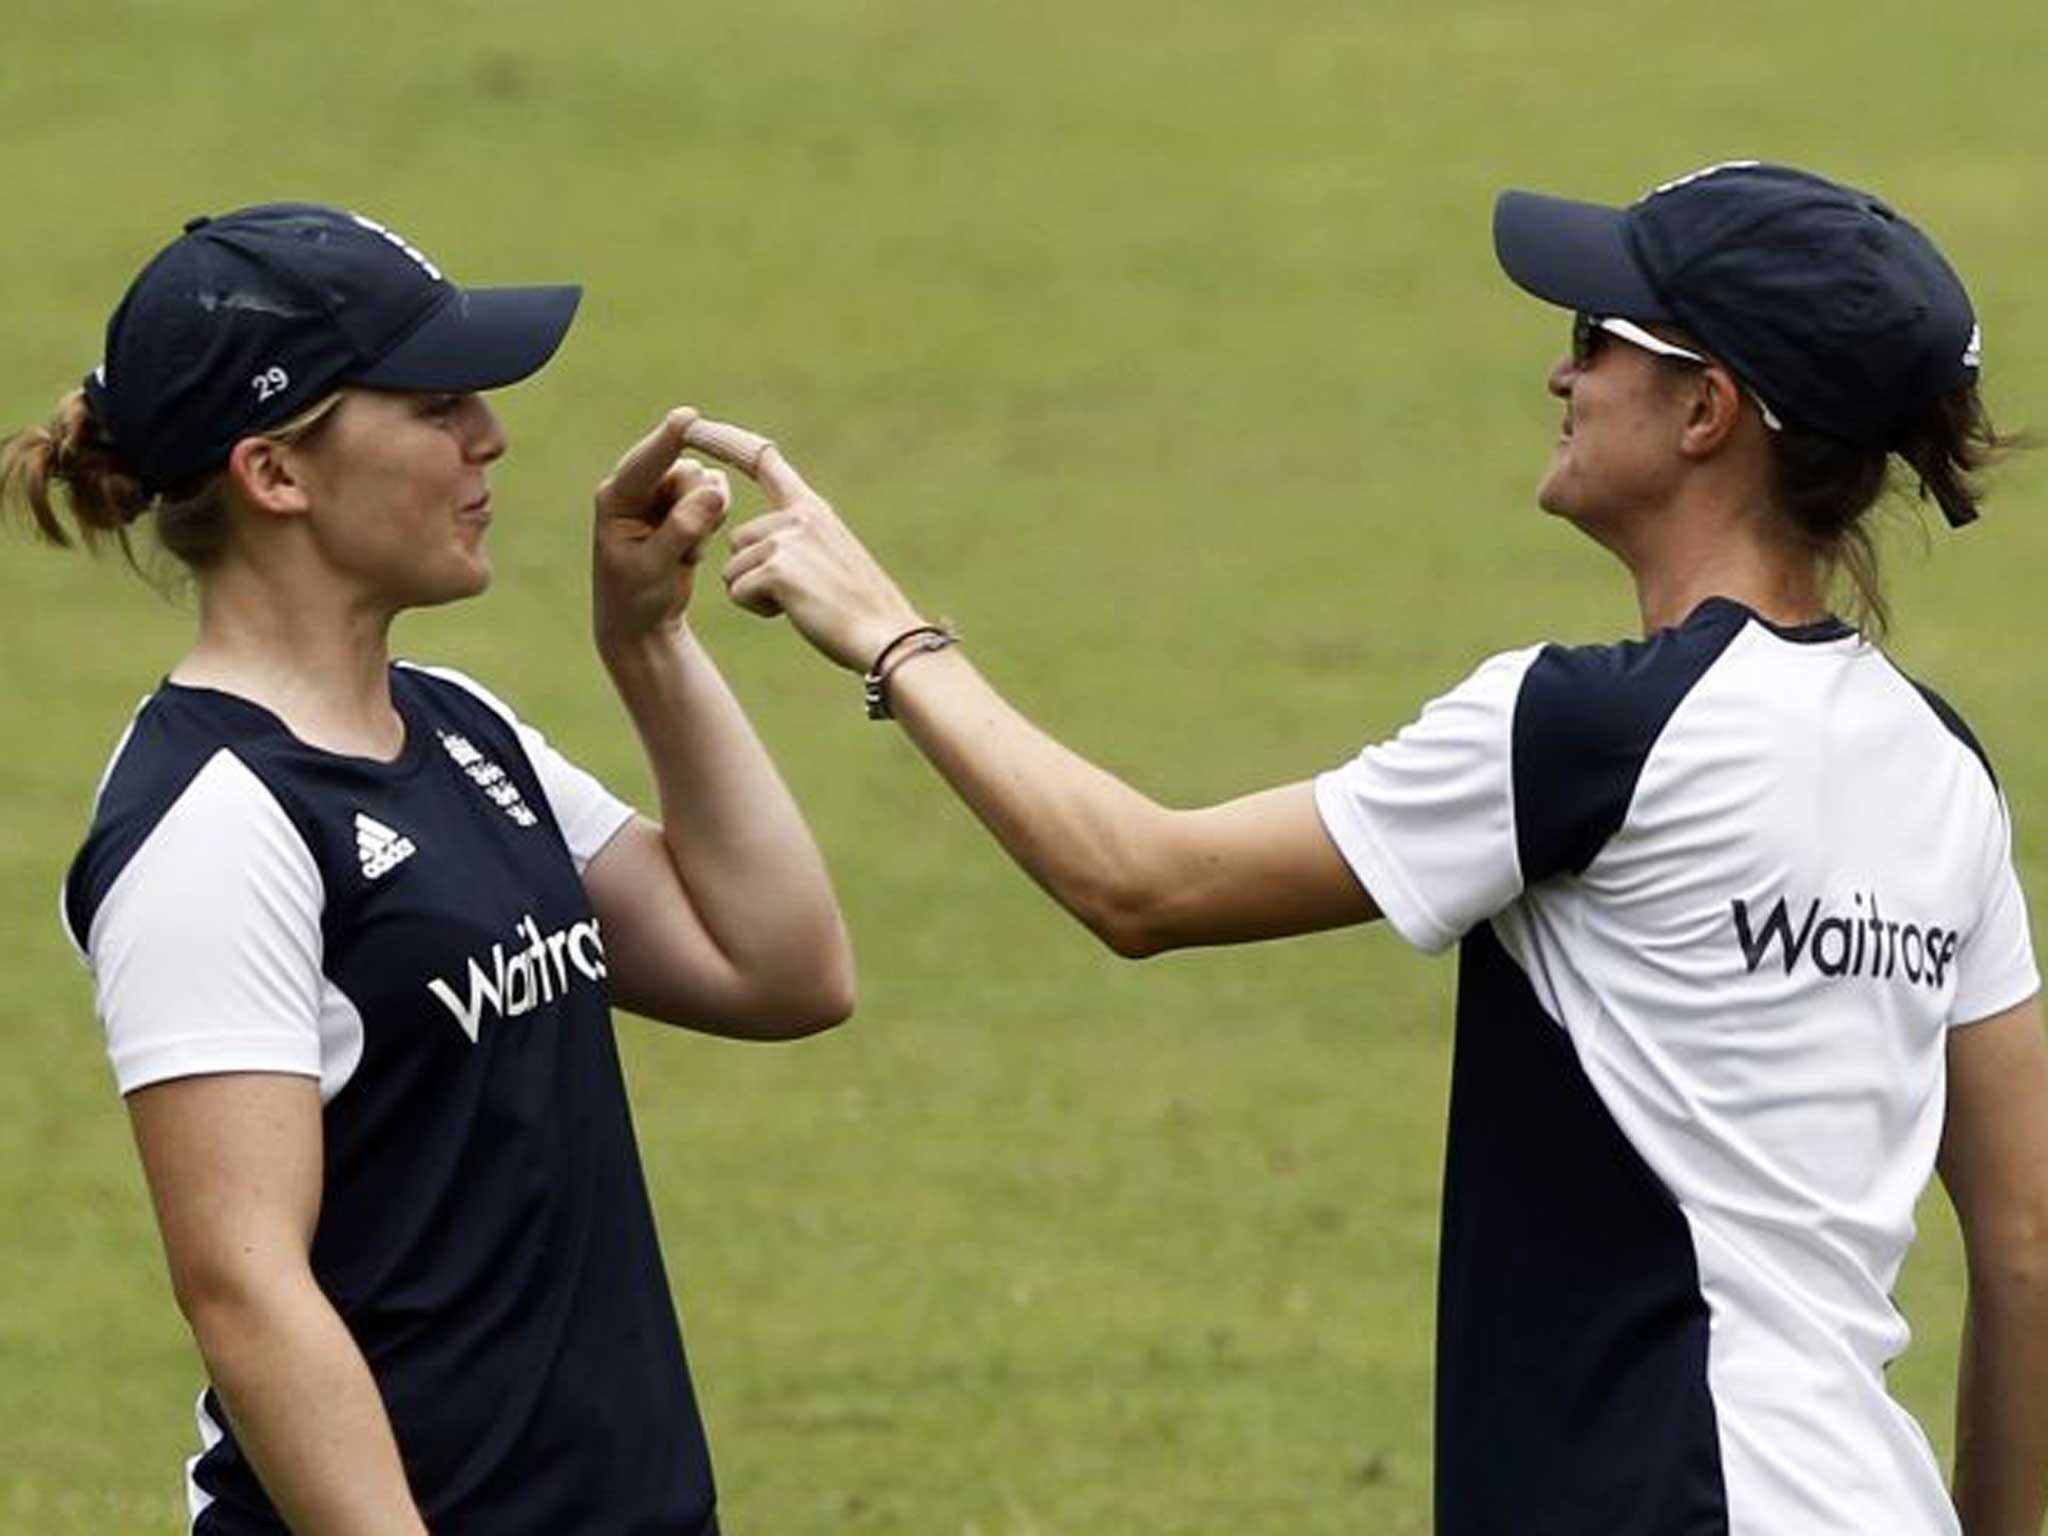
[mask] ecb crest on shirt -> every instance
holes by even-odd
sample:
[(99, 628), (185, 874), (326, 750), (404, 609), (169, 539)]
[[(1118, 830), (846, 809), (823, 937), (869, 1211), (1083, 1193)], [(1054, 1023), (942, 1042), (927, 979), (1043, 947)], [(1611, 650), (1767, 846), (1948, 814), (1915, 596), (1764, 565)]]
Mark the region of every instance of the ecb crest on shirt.
[(499, 765), (488, 758), (465, 736), (456, 732), (442, 731), (437, 734), (442, 747), (473, 783), (517, 825), (527, 829), (537, 824), (537, 817), (524, 800), (517, 786)]

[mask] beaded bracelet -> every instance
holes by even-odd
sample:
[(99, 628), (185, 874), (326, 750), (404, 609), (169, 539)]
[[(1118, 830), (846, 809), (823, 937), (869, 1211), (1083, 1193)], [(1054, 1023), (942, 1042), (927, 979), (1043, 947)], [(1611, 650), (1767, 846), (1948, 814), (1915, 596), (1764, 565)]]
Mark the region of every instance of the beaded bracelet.
[(894, 719), (889, 693), (889, 680), (898, 669), (915, 656), (939, 650), (958, 643), (959, 636), (951, 626), (942, 622), (938, 625), (921, 624), (906, 630), (889, 640), (879, 651), (863, 677), (863, 694), (867, 717), (872, 720)]

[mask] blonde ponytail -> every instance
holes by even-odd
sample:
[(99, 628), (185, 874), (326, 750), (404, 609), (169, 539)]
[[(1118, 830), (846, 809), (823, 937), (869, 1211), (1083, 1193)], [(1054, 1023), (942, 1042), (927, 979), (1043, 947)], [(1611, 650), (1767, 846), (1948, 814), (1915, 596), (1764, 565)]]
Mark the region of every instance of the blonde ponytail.
[(139, 479), (122, 463), (82, 389), (64, 395), (47, 424), (21, 430), (0, 443), (0, 511), (11, 505), (24, 508), (40, 539), (60, 547), (71, 547), (75, 540), (58, 514), (52, 488), (62, 485), (74, 530), (91, 549), (112, 538), (133, 564), (128, 526), (150, 508), (153, 498), (143, 488)]
[[(121, 459), (83, 389), (64, 395), (48, 424), (19, 431), (0, 443), (0, 516), (11, 506), (22, 508), (41, 540), (66, 548), (80, 540), (92, 551), (111, 539), (129, 563), (140, 571), (128, 527), (145, 514), (154, 512), (157, 543), (192, 572), (206, 571), (224, 555), (232, 527), (229, 475), (221, 468), (161, 494), (150, 493)], [(262, 436), (281, 443), (306, 443), (318, 435), (344, 400), (343, 391), (327, 395)], [(54, 487), (62, 486), (72, 528), (59, 516)]]

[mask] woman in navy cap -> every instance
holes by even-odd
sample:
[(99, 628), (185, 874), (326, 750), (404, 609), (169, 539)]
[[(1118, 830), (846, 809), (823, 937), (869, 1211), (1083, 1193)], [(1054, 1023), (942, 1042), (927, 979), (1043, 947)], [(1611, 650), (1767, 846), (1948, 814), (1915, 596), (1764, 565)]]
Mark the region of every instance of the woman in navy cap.
[[(871, 714), (894, 717), (1021, 864), (1119, 954), (1253, 940), (1384, 918), (1421, 950), (1462, 946), (1441, 1250), (1435, 1495), (1439, 1536), (1938, 1536), (2034, 1536), (2048, 1501), (2048, 1053), (2008, 814), (1984, 752), (1952, 710), (1886, 659), (1868, 513), (1899, 472), (1958, 526), (1978, 513), (1972, 474), (1996, 445), (1977, 395), (1980, 335), (1964, 289), (1927, 238), (1876, 198), (1793, 169), (1743, 162), (1682, 179), (1621, 210), (1510, 192), (1498, 204), (1495, 245), (1513, 279), (1573, 314), (1570, 349), (1548, 376), (1564, 417), (1538, 500), (1616, 554), (1636, 584), (1643, 638), (1595, 648), (1536, 645), (1490, 658), (1392, 739), (1323, 774), (1201, 810), (1167, 810), (1061, 747), (1006, 704), (777, 453), (758, 465), (776, 508), (736, 531), (725, 581), (741, 606), (784, 615), (831, 660), (865, 673)], [(1908, 1333), (1889, 1296), (1912, 1235), (1915, 1200), (1937, 1166), (1961, 1215), (1971, 1272), (1954, 1494), (1883, 1375)], [(1834, 616), (1828, 593), (1844, 591), (1871, 634)]]
[(729, 502), (723, 476), (678, 455), (693, 412), (674, 411), (621, 459), (596, 492), (594, 625), (599, 651), (645, 747), (663, 819), (639, 817), (470, 678), (389, 660), (388, 626), (401, 610), (474, 596), (489, 583), (490, 472), (507, 438), (482, 394), (541, 368), (571, 323), (576, 288), (461, 289), (391, 230), (334, 208), (273, 204), (193, 223), (140, 274), (110, 323), (104, 361), (45, 426), (6, 442), (0, 487), (54, 543), (69, 541), (61, 506), (88, 540), (128, 540), (141, 519), (190, 571), (200, 608), (197, 639), (137, 713), (102, 780), (92, 826), (63, 892), (65, 924), (91, 966), (114, 1069), (132, 1119), (178, 1295), (210, 1374), (186, 1490), (196, 1533), (715, 1532), (712, 1476), (629, 1119), (607, 1004), (718, 1034), (779, 1039), (830, 1027), (851, 1010), (851, 953), (819, 853), (773, 766), (685, 619), (698, 556)]

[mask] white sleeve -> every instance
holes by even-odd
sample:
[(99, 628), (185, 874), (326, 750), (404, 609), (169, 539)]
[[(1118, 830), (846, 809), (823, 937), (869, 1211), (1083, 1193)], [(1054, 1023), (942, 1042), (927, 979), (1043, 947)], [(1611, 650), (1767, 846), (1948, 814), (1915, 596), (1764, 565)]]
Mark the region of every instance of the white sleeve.
[(2040, 990), (2040, 979), (2031, 944), (2025, 900), (2011, 858), (2011, 819), (2008, 812), (2000, 816), (2002, 832), (1998, 839), (1990, 896), (1976, 925), (1958, 948), (1957, 989), (1951, 1018), (1956, 1024), (1969, 1023), (1989, 1018), (2026, 1000)]
[(461, 687), (502, 717), (515, 731), (535, 771), (579, 874), (635, 813), (632, 806), (610, 793), (596, 777), (555, 751), (540, 731), (524, 722), (504, 702), (468, 675), (449, 668), (420, 666), (416, 669)]
[(165, 1079), (230, 1071), (269, 1071), (321, 1077), (322, 883), (311, 853), (271, 793), (233, 753), (223, 748), (201, 769), (117, 876), (91, 921), (87, 950), (116, 1079), (123, 1094)]
[(1331, 837), (1372, 899), (1404, 939), (1423, 951), (1440, 951), (1512, 902), (1522, 891), (1513, 797), (1512, 741), (1515, 706), (1522, 680), (1542, 647), (1493, 656), (1456, 688), (1429, 703), (1393, 740), (1366, 748), (1350, 762), (1316, 778), (1316, 806)]

